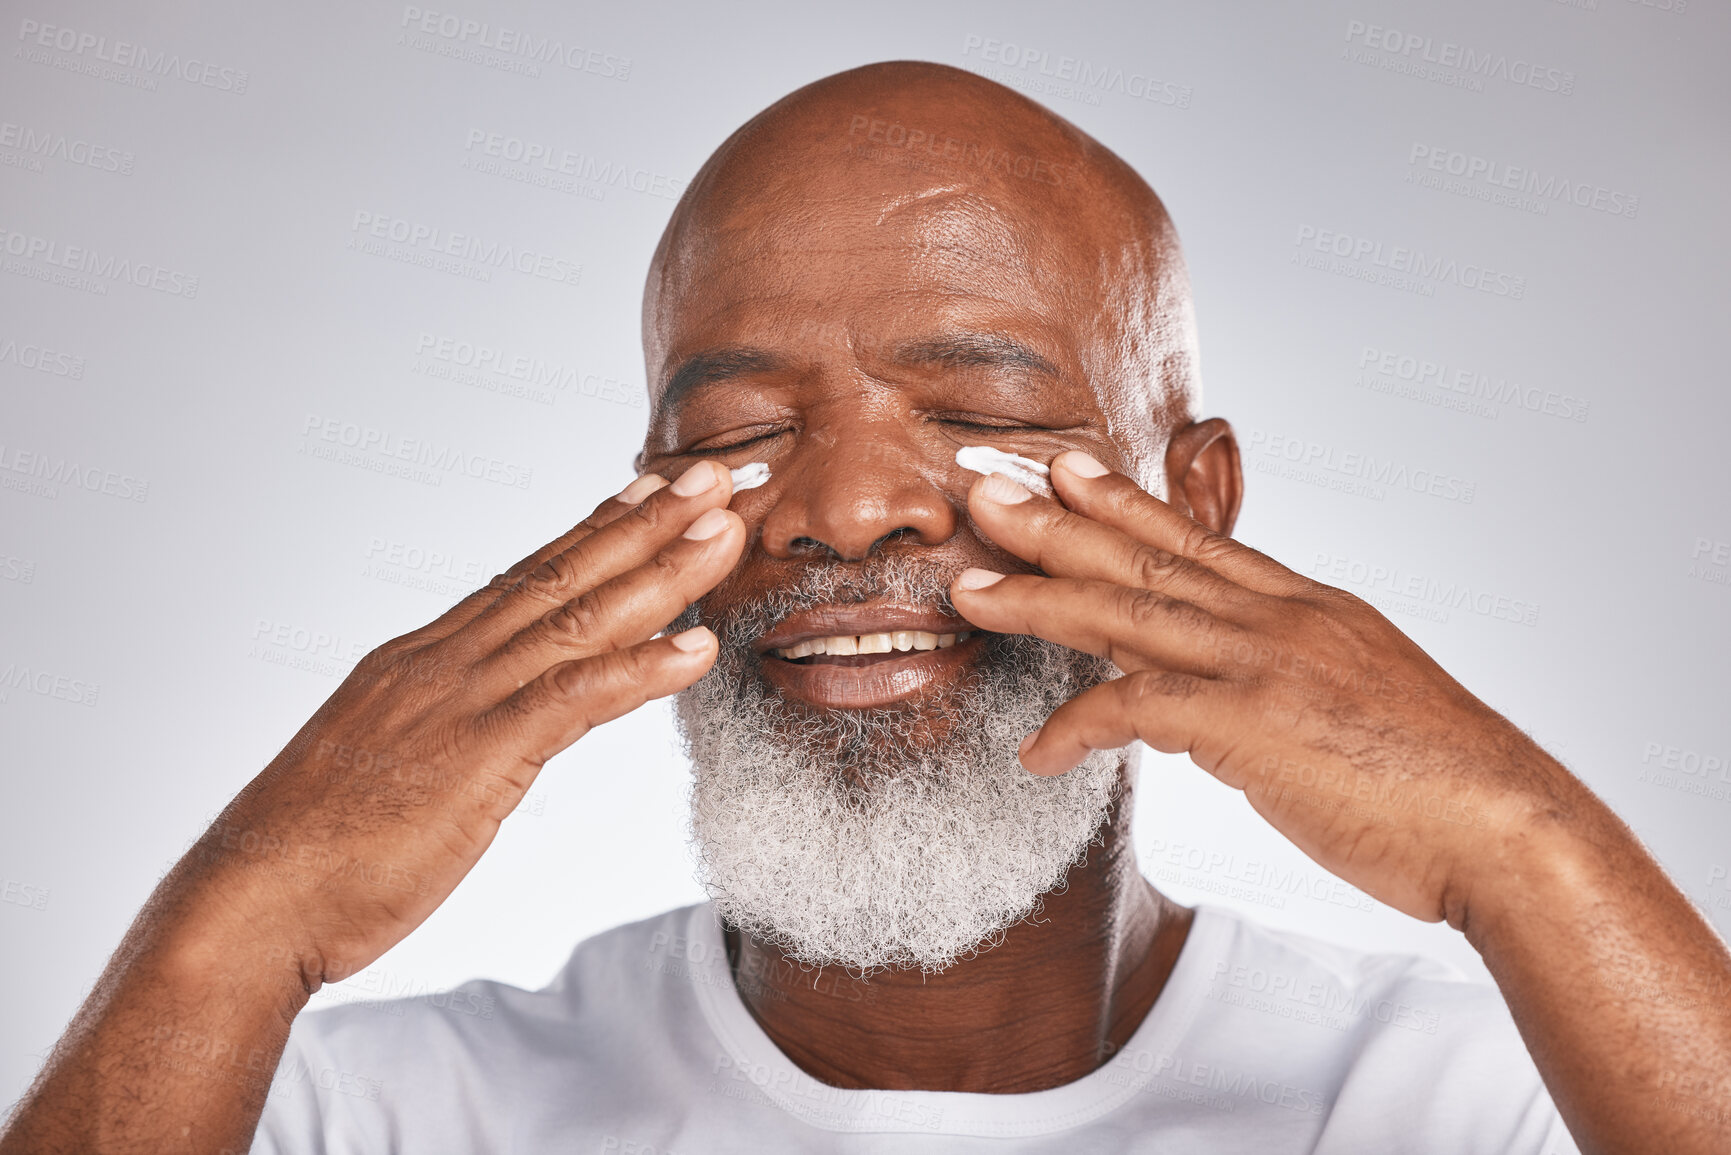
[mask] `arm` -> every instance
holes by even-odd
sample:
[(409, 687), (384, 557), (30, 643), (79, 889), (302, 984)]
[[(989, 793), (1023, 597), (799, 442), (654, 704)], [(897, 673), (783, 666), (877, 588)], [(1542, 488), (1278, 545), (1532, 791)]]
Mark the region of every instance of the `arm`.
[(744, 546), (744, 524), (724, 508), (732, 493), (726, 469), (701, 462), (672, 486), (651, 475), (423, 629), (394, 640), (368, 655), (269, 766), (247, 786), (157, 888), (2, 1134), (0, 1153), (242, 1151), (248, 1147), (293, 1019), (319, 985), (355, 974), (421, 924), (472, 868), (547, 761), (594, 726), (693, 683), (715, 660), (716, 638), (702, 627), (668, 639), (652, 636), (730, 571)]
[(982, 629), (1031, 633), (1112, 659), (1126, 674), (1066, 702), (1023, 747), (1022, 762), (1035, 773), (1064, 773), (1092, 749), (1117, 748), (1137, 738), (1165, 752), (1187, 752), (1202, 768), (1245, 793), (1252, 807), (1316, 862), (1392, 907), (1427, 921), (1449, 920), (1481, 952), (1564, 1119), (1583, 1151), (1705, 1153), (1731, 1149), (1731, 953), (1621, 821), (1585, 786), (1513, 725), (1475, 698), (1366, 602), (1307, 579), (1181, 513), (1073, 450), (1052, 462), (1057, 500), (1041, 499), (991, 477), (974, 484), (969, 509), (983, 533), (1046, 575), (966, 571), (951, 588), (957, 609)]
[(1584, 1152), (1723, 1152), (1731, 1149), (1731, 950), (1621, 821), (1595, 799), (1559, 830), (1532, 830), (1523, 851), (1509, 857), (1512, 874), (1498, 883), (1480, 882), (1447, 916), (1480, 952), (1502, 992), (1549, 1091)]

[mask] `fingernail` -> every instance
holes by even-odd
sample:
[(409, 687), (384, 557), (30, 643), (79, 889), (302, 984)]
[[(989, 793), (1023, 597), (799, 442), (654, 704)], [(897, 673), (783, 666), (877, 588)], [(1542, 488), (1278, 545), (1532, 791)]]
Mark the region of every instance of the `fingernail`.
[(694, 496), (712, 488), (719, 483), (719, 473), (715, 466), (708, 462), (699, 462), (690, 467), (676, 480), (672, 483), (672, 493), (682, 497)]
[[(682, 536), (692, 540), (705, 540), (719, 534), (727, 525), (729, 520), (726, 512), (719, 508), (712, 508), (701, 515), (689, 526)], [(674, 486), (677, 490), (677, 481)]]
[(616, 500), (633, 505), (639, 503), (652, 493), (668, 484), (665, 478), (653, 473), (646, 473), (637, 478), (616, 495)]
[(976, 567), (971, 567), (964, 570), (955, 580), (955, 585), (962, 590), (975, 590), (985, 588), (1002, 580), (1005, 575), (998, 572)]
[(999, 504), (1010, 505), (1027, 501), (1032, 495), (1029, 490), (1006, 477), (1000, 474), (992, 474), (986, 478), (981, 488), (981, 493), (986, 499)]
[(670, 637), (669, 641), (678, 649), (685, 652), (696, 652), (706, 648), (711, 632), (705, 627), (699, 626), (688, 629)]
[(1070, 450), (1060, 455), (1064, 468), (1081, 478), (1097, 478), (1110, 472), (1105, 466), (1092, 456), (1080, 450)]
[(1037, 739), (1040, 730), (1037, 730), (1025, 736), (1018, 746), (1018, 758), (1024, 755)]

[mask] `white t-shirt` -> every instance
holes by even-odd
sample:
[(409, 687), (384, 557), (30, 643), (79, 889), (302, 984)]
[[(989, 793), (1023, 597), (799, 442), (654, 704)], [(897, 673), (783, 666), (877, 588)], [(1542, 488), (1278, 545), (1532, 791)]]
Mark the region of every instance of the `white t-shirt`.
[(687, 1155), (716, 1152), (1117, 1152), (1375, 1155), (1411, 1152), (1577, 1155), (1498, 992), (1426, 959), (1358, 952), (1262, 928), (1220, 908), (1199, 907), (1185, 945), (1157, 1002), (1125, 1047), (1101, 1068), (1067, 1085), (1025, 1094), (842, 1090), (815, 1081), (787, 1060), (745, 1009), (730, 974), (717, 918), (706, 904), (607, 931), (580, 944), (560, 977), (539, 993), (478, 981), (440, 995), (331, 1008), (300, 1016), (276, 1075), (253, 1150), (256, 1155), (432, 1155), (443, 1152)]

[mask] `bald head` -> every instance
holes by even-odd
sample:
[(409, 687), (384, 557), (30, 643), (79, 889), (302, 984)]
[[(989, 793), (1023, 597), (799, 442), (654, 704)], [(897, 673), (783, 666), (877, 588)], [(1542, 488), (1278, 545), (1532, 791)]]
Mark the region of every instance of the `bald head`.
[[(1156, 194), (1126, 163), (1073, 125), (1009, 89), (954, 67), (897, 61), (867, 66), (819, 80), (777, 102), (736, 131), (703, 166), (675, 210), (651, 266), (644, 302), (644, 339), (651, 398), (659, 404), (697, 380), (737, 371), (744, 365), (705, 363), (692, 375), (690, 359), (737, 345), (746, 328), (774, 328), (794, 353), (836, 342), (877, 361), (892, 361), (928, 327), (979, 337), (1030, 335), (1050, 368), (1087, 385), (1133, 470), (1152, 484), (1165, 436), (1190, 420), (1198, 392), (1194, 329), (1187, 282), (1174, 230)], [(947, 351), (957, 366), (971, 357), (961, 348)]]

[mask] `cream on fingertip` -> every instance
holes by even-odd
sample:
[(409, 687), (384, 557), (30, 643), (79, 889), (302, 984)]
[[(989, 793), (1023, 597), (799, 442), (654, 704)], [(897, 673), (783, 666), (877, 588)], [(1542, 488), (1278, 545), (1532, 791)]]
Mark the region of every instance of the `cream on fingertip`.
[(995, 474), (1005, 476), (1028, 489), (1050, 498), (1055, 495), (1048, 479), (1049, 467), (1035, 460), (987, 446), (965, 446), (957, 451), (955, 458), (957, 464), (966, 469), (988, 476)]
[(734, 493), (762, 486), (769, 480), (771, 475), (768, 465), (764, 462), (752, 462), (730, 471)]

